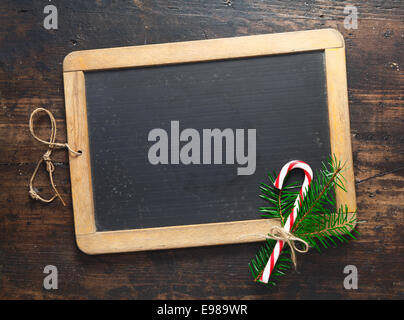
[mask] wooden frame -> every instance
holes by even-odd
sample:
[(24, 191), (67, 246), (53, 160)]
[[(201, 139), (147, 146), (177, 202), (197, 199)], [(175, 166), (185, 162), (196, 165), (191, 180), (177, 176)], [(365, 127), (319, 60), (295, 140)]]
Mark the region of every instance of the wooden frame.
[(63, 67), (68, 143), (72, 148), (84, 152), (79, 158), (70, 153), (70, 168), (76, 239), (79, 249), (88, 254), (94, 254), (174, 248), (251, 242), (264, 240), (257, 234), (266, 234), (272, 225), (279, 225), (278, 219), (264, 219), (218, 223), (103, 232), (97, 232), (95, 224), (91, 176), (84, 72), (88, 71), (191, 62), (280, 54), (320, 50), (324, 50), (328, 101), (331, 150), (341, 161), (346, 162), (345, 178), (348, 192), (336, 191), (337, 205), (346, 204), (351, 213), (356, 211), (355, 191), (350, 132), (344, 40), (338, 31), (331, 29), (318, 30), (217, 39), (94, 50), (71, 52), (64, 60)]

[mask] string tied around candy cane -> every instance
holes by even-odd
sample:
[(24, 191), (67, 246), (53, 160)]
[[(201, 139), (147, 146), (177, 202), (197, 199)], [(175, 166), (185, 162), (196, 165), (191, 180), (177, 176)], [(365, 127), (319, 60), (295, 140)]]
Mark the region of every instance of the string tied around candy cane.
[[(272, 226), (268, 234), (249, 234), (241, 236), (239, 239), (253, 236), (257, 237), (261, 237), (264, 239), (277, 240), (285, 242), (288, 244), (291, 250), (291, 260), (296, 270), (297, 268), (297, 261), (295, 252), (303, 253), (307, 253), (310, 247), (308, 243), (304, 240), (296, 236), (292, 232), (287, 232), (284, 228), (277, 226)], [(299, 242), (303, 245), (303, 249), (301, 249), (296, 246), (296, 242)]]
[[(309, 249), (309, 244), (304, 240), (298, 237), (297, 237), (290, 232), (286, 231), (284, 228), (277, 226), (273, 226), (270, 230), (269, 234), (265, 236), (266, 239), (270, 239), (279, 241), (286, 242), (290, 248), (291, 252), (291, 259), (293, 264), (296, 269), (297, 266), (296, 255), (296, 251), (300, 253), (307, 253)], [(300, 242), (303, 246), (303, 249), (301, 249), (296, 246), (296, 242)]]
[[(300, 169), (304, 171), (305, 177), (303, 184), (295, 201), (294, 206), (283, 228), (276, 227), (271, 229), (273, 232), (275, 229), (275, 234), (268, 234), (269, 239), (276, 239), (277, 241), (269, 259), (261, 275), (257, 280), (263, 283), (267, 283), (284, 246), (285, 242), (290, 246), (292, 261), (296, 267), (296, 262), (295, 251), (302, 252), (308, 252), (308, 244), (303, 240), (294, 236), (291, 232), (293, 226), (296, 220), (299, 207), (310, 186), (313, 177), (313, 173), (311, 167), (307, 163), (297, 160), (289, 162), (283, 166), (274, 184), (277, 189), (282, 189), (285, 179), (290, 171), (294, 169)], [(294, 240), (305, 244), (305, 249), (301, 250), (295, 247)], [(292, 237), (294, 241), (290, 241)]]

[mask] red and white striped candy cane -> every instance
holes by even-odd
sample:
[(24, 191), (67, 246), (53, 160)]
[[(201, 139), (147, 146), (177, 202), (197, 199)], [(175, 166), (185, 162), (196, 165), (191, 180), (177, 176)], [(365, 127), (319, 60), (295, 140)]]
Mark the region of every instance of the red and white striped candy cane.
[[(283, 228), (288, 232), (290, 232), (295, 221), (297, 216), (297, 210), (311, 183), (313, 176), (312, 170), (309, 165), (301, 161), (295, 160), (289, 162), (283, 166), (274, 184), (277, 189), (282, 189), (285, 178), (290, 171), (298, 168), (303, 170), (305, 174), (305, 178), (299, 194), (296, 199), (294, 206)], [(271, 274), (277, 261), (280, 254), (284, 245), (284, 241), (278, 240), (263, 272), (259, 280), (259, 281), (264, 283), (268, 283)]]

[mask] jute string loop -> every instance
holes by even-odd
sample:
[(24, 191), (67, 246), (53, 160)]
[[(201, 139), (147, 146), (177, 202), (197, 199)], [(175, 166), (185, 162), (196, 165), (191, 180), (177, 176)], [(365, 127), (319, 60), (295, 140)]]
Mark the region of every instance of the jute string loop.
[[(55, 142), (57, 130), (56, 125), (56, 121), (53, 115), (49, 110), (42, 108), (37, 108), (31, 113), (29, 123), (29, 127), (31, 135), (38, 141), (44, 144), (48, 145), (48, 149), (43, 155), (38, 162), (36, 167), (31, 177), (29, 185), (29, 193), (32, 198), (47, 203), (51, 202), (58, 197), (61, 201), (63, 205), (66, 205), (63, 199), (57, 189), (54, 183), (53, 177), (53, 173), (55, 169), (54, 165), (51, 159), (51, 155), (54, 148), (66, 148), (72, 153), (78, 156), (83, 153), (75, 151), (66, 143), (59, 143)], [(46, 199), (42, 197), (34, 190), (33, 186), (33, 182), (40, 166), (41, 166), (42, 162), (46, 162), (46, 169), (48, 172), (51, 185), (54, 191), (54, 195), (50, 198)], [(45, 112), (48, 116), (50, 120), (51, 126), (51, 132), (49, 141), (44, 140), (40, 138), (35, 134), (33, 121), (36, 114), (41, 112)]]

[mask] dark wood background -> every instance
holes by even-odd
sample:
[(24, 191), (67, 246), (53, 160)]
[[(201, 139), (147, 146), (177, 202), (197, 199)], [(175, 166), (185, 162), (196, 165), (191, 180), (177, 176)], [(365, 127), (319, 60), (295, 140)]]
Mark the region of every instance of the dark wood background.
[[(358, 10), (358, 30), (346, 30), (343, 25), (345, 1), (237, 1), (161, 1), (51, 1), (59, 10), (59, 30), (45, 30), (43, 26), (43, 9), (50, 1), (25, 1), (3, 0), (0, 4), (0, 292), (0, 298), (50, 299), (99, 298), (187, 299), (192, 298), (299, 299), (404, 298), (403, 276), (404, 240), (402, 231), (404, 207), (404, 114), (403, 99), (404, 1), (350, 1)], [(28, 182), (38, 160), (46, 148), (31, 137), (28, 128), (29, 113), (38, 106), (49, 108), (57, 118), (59, 142), (66, 140), (62, 68), (62, 60), (67, 53), (76, 50), (270, 33), (334, 27), (344, 35), (346, 44), (352, 141), (361, 236), (359, 240), (321, 254), (313, 251), (299, 257), (299, 273), (293, 272), (283, 279), (277, 288), (270, 290), (251, 281), (247, 264), (261, 244), (238, 245), (110, 255), (86, 256), (75, 245), (67, 153), (59, 150), (54, 155), (56, 164), (55, 180), (68, 205), (64, 208), (59, 200), (47, 205), (31, 200), (28, 195)], [(59, 290), (43, 290), (44, 267), (50, 264), (57, 266), (59, 273)], [(344, 266), (354, 264), (359, 272), (359, 290), (347, 290), (343, 288)], [(40, 191), (50, 194), (46, 175), (42, 169), (36, 183)], [(40, 135), (46, 136), (46, 121), (41, 121)]]

